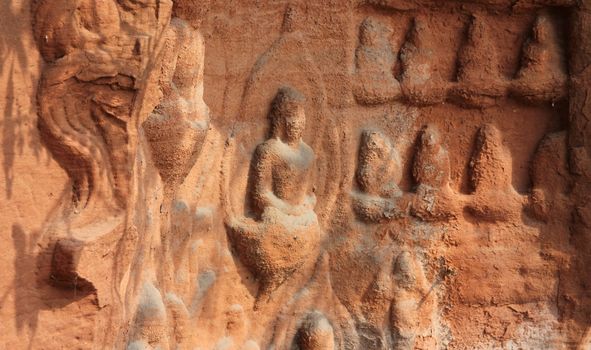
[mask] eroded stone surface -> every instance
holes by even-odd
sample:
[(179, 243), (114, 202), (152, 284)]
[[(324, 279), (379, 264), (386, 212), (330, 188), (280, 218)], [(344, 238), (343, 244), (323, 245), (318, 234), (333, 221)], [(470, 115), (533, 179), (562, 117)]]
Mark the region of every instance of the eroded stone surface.
[(2, 241), (4, 269), (0, 273), (1, 348), (233, 349), (586, 349), (591, 345), (589, 277), (590, 187), (589, 110), (591, 5), (586, 1), (345, 1), (317, 2), (145, 0), (5, 0), (0, 36), (3, 162)]

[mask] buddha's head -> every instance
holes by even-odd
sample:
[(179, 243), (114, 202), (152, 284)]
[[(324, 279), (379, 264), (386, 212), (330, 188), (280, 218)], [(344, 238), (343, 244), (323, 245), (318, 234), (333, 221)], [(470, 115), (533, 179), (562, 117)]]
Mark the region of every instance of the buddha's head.
[(360, 158), (363, 159), (385, 161), (389, 160), (393, 150), (391, 149), (393, 148), (389, 139), (382, 133), (378, 131), (369, 129), (363, 131), (361, 137), (360, 154)]
[(272, 103), (270, 114), (271, 124), (271, 137), (279, 138), (287, 142), (294, 142), (300, 139), (305, 128), (305, 99), (303, 95), (292, 87), (287, 86), (279, 89)]
[(546, 14), (543, 13), (537, 17), (534, 23), (533, 30), (533, 38), (536, 42), (541, 43), (545, 43), (551, 39), (552, 31), (552, 26), (550, 20)]
[(386, 33), (385, 27), (378, 21), (368, 16), (361, 24), (359, 30), (359, 38), (362, 45), (369, 46), (373, 47), (380, 44), (384, 41)]

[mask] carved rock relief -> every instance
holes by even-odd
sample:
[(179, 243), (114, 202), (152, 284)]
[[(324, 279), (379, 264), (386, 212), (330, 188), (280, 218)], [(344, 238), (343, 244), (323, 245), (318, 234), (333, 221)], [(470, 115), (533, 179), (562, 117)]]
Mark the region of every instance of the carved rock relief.
[(359, 31), (359, 45), (356, 51), (355, 56), (356, 81), (358, 85), (355, 91), (355, 96), (357, 100), (363, 103), (370, 104), (383, 103), (391, 101), (401, 96), (401, 90), (400, 83), (394, 78), (393, 71), (396, 57), (392, 51), (388, 38), (388, 32), (386, 27), (378, 21), (368, 17), (361, 23)]
[[(430, 105), (448, 100), (469, 108), (489, 107), (495, 105), (501, 97), (512, 95), (530, 103), (558, 102), (566, 96), (566, 76), (563, 50), (560, 45), (556, 27), (548, 13), (541, 10), (531, 28), (530, 38), (524, 42), (519, 69), (510, 80), (502, 74), (497, 50), (491, 45), (493, 40), (490, 16), (474, 12), (465, 26), (465, 38), (457, 51), (455, 75), (452, 80), (446, 81), (438, 70), (433, 66), (435, 54), (432, 45), (436, 44), (433, 34), (438, 28), (430, 24), (421, 16), (414, 17), (398, 53), (393, 52), (390, 29), (379, 20), (370, 16), (364, 19), (359, 26), (359, 43), (355, 53), (354, 79), (355, 83), (354, 96), (362, 104), (383, 104), (394, 100), (403, 99), (414, 105)], [(400, 73), (395, 74), (399, 65)]]
[(272, 124), (269, 139), (256, 147), (253, 159), (253, 183), (252, 200), (258, 217), (253, 223), (240, 223), (239, 217), (229, 222), (231, 239), (235, 245), (240, 258), (261, 280), (260, 295), (264, 298), (304, 265), (309, 265), (317, 259), (319, 246), (323, 238), (314, 209), (316, 202), (315, 194), (302, 192), (314, 160), (313, 150), (300, 138), (305, 126), (304, 97), (297, 91), (290, 87), (280, 88), (273, 101), (270, 114)]
[[(70, 177), (72, 194), (48, 225), (39, 259), (40, 276), (54, 286), (96, 295), (98, 306), (112, 308), (108, 321), (119, 326), (104, 347), (135, 349), (209, 348), (222, 349), (419, 349), (491, 347), (534, 344), (528, 333), (549, 329), (545, 339), (560, 342), (580, 335), (580, 328), (562, 329), (560, 317), (574, 319), (572, 308), (581, 294), (571, 267), (575, 249), (569, 241), (571, 175), (567, 161), (567, 136), (561, 119), (568, 81), (563, 44), (555, 17), (545, 9), (525, 9), (533, 25), (521, 34), (523, 45), (512, 75), (504, 68), (504, 50), (495, 50), (496, 18), (482, 4), (458, 17), (453, 59), (455, 67), (443, 67), (438, 60), (438, 19), (420, 2), (402, 8), (395, 2), (365, 3), (350, 10), (343, 73), (349, 83), (326, 78), (306, 19), (315, 11), (303, 4), (281, 7), (281, 24), (265, 37), (270, 45), (250, 60), (253, 66), (243, 70), (233, 113), (224, 110), (217, 119), (204, 102), (207, 40), (200, 23), (209, 4), (161, 1), (53, 2), (39, 0), (32, 6), (34, 34), (46, 65), (38, 88), (39, 130), (46, 145)], [(352, 98), (338, 108), (331, 104), (332, 85), (346, 85)], [(402, 34), (390, 27), (402, 10), (407, 26)], [(92, 262), (99, 259), (108, 262), (97, 268)], [(243, 44), (228, 43), (233, 50)]]
[[(139, 2), (131, 5), (109, 1), (98, 4), (83, 1), (57, 3), (42, 1), (33, 3), (34, 32), (42, 55), (47, 64), (43, 72), (38, 90), (39, 116), (39, 129), (46, 145), (69, 175), (72, 183), (72, 199), (63, 204), (62, 217), (55, 218), (48, 232), (49, 245), (55, 247), (52, 262), (51, 279), (60, 284), (76, 287), (73, 281), (82, 280), (95, 286), (101, 305), (112, 302), (110, 286), (104, 284), (110, 271), (95, 271), (88, 266), (94, 259), (114, 252), (119, 241), (129, 229), (125, 224), (125, 217), (133, 198), (132, 187), (133, 177), (128, 170), (134, 166), (138, 133), (132, 130), (137, 123), (138, 113), (137, 101), (143, 99), (139, 92), (144, 86), (149, 62), (158, 52), (154, 41), (166, 23), (171, 4), (164, 1), (157, 16), (156, 4)], [(150, 22), (139, 23), (139, 17), (148, 15)]]
[[(208, 126), (208, 110), (202, 100), (203, 86), (203, 41), (191, 23), (179, 18), (170, 19), (173, 8), (172, 2), (76, 2), (52, 8), (50, 2), (38, 1), (33, 6), (36, 34), (41, 52), (47, 63), (38, 91), (40, 111), (39, 128), (47, 145), (72, 180), (72, 200), (64, 203), (63, 215), (53, 219), (47, 235), (47, 248), (52, 256), (48, 277), (56, 286), (95, 291), (100, 306), (116, 306), (117, 311), (109, 315), (123, 324), (131, 321), (135, 324), (128, 333), (130, 347), (142, 344), (165, 347), (186, 342), (187, 307), (176, 294), (189, 286), (177, 287), (171, 283), (173, 272), (186, 257), (191, 235), (170, 224), (171, 197), (193, 165)], [(108, 337), (115, 345), (123, 343), (127, 328)], [(145, 190), (156, 194), (149, 206), (143, 205)], [(107, 258), (106, 267), (93, 268), (93, 260)], [(153, 261), (150, 255), (156, 242), (160, 243)], [(152, 169), (159, 171), (162, 182), (155, 181)], [(154, 208), (161, 200), (159, 221)], [(171, 327), (176, 331), (171, 337), (167, 335)]]

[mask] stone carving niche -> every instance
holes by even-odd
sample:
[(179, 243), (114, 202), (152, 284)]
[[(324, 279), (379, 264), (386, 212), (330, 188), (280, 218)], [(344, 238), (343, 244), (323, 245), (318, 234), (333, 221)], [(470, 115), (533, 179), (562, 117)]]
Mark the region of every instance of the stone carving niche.
[(38, 284), (56, 289), (68, 304), (91, 297), (95, 306), (92, 348), (161, 349), (366, 349), (587, 348), (591, 300), (584, 281), (588, 280), (589, 174), (587, 104), (589, 39), (580, 34), (591, 26), (590, 5), (585, 1), (387, 1), (258, 3), (174, 0), (35, 0), (31, 5), (32, 31), (44, 64), (37, 90), (38, 128), (42, 141), (69, 177), (69, 186), (38, 243)]

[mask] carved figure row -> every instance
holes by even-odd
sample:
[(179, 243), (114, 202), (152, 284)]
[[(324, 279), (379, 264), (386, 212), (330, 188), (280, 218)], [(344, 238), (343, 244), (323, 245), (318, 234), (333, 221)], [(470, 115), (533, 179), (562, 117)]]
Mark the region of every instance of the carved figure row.
[(470, 165), (470, 184), (471, 192), (468, 196), (455, 192), (450, 185), (450, 162), (448, 153), (441, 141), (437, 128), (432, 125), (425, 126), (418, 137), (412, 169), (412, 173), (416, 186), (413, 193), (404, 193), (397, 185), (402, 177), (402, 165), (397, 151), (388, 138), (379, 131), (367, 130), (362, 133), (356, 176), (359, 191), (352, 192), (354, 210), (360, 219), (367, 222), (382, 222), (411, 215), (426, 221), (439, 221), (459, 217), (465, 211), (481, 220), (494, 221), (505, 221), (519, 215), (524, 207), (529, 208), (539, 219), (545, 219), (548, 214), (541, 209), (544, 205), (540, 201), (543, 192), (540, 188), (544, 178), (540, 173), (542, 169), (534, 164), (532, 175), (534, 182), (534, 190), (529, 197), (518, 194), (511, 183), (512, 169), (512, 158), (509, 150), (503, 143), (501, 132), (490, 123), (479, 128)]
[(359, 31), (359, 45), (356, 51), (354, 96), (359, 103), (369, 105), (387, 103), (396, 100), (403, 100), (414, 105), (427, 105), (439, 103), (448, 100), (469, 107), (486, 107), (492, 105), (502, 97), (513, 96), (530, 103), (553, 102), (560, 100), (566, 96), (567, 78), (564, 56), (556, 29), (549, 15), (542, 11), (536, 19), (530, 34), (522, 49), (521, 66), (512, 80), (505, 80), (499, 69), (499, 58), (497, 52), (488, 45), (491, 41), (491, 29), (485, 19), (478, 15), (473, 15), (468, 28), (467, 37), (458, 54), (458, 68), (455, 82), (444, 81), (433, 65), (436, 59), (433, 49), (437, 41), (433, 37), (433, 30), (422, 16), (414, 18), (413, 23), (399, 54), (402, 72), (399, 77), (394, 77), (393, 70), (398, 58), (392, 51), (387, 35), (387, 28), (375, 18), (368, 17), (361, 23)]

